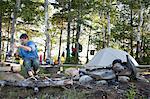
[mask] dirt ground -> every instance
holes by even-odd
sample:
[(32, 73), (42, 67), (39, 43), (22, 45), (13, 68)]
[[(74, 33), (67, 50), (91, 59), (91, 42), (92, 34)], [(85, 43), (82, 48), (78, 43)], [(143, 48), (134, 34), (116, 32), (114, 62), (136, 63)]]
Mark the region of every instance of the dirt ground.
[[(133, 82), (125, 83), (120, 83), (116, 85), (101, 85), (93, 84), (81, 85), (77, 83), (75, 83), (72, 85), (63, 86), (57, 87), (53, 87), (39, 88), (39, 90), (35, 92), (36, 91), (32, 88), (26, 88), (7, 86), (0, 86), (0, 99), (150, 99), (150, 84), (149, 82), (137, 81), (131, 81)], [(148, 75), (144, 75), (146, 79), (150, 81), (150, 74), (146, 74)]]
[(150, 83), (143, 82), (139, 81), (133, 81), (135, 82), (125, 83), (120, 83), (117, 85), (109, 85), (111, 86), (105, 85), (84, 85), (86, 86), (76, 84), (72, 85), (69, 85), (61, 87), (55, 87), (39, 88), (39, 92), (35, 93), (35, 91), (31, 88), (21, 88), (9, 86), (2, 87), (1, 85), (0, 90), (0, 99), (150, 99)]

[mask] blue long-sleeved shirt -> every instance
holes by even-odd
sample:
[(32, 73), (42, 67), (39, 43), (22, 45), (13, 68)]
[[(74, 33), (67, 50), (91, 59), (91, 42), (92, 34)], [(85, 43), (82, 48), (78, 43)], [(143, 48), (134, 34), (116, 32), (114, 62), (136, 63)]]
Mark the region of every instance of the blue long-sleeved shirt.
[(23, 59), (27, 59), (30, 58), (30, 59), (34, 58), (38, 58), (38, 53), (36, 45), (33, 41), (29, 41), (24, 45), (30, 47), (31, 49), (31, 51), (27, 51), (22, 48), (19, 48), (19, 54)]

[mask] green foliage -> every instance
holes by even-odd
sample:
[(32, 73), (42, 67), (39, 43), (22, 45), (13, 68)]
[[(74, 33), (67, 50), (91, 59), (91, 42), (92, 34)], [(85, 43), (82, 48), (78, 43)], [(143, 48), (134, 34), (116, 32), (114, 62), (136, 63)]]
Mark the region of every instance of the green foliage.
[(0, 0), (0, 15), (2, 15), (2, 21), (6, 22), (6, 23), (11, 20), (10, 16), (14, 8), (15, 4), (14, 0), (10, 0), (12, 1), (8, 0), (7, 1), (5, 0), (6, 1)]
[(24, 21), (28, 23), (33, 22), (31, 23), (35, 22), (35, 23), (40, 20), (43, 15), (44, 17), (44, 10), (39, 9), (42, 7), (43, 7), (43, 3), (39, 2), (34, 2), (30, 0), (23, 0), (21, 6), (19, 15), (22, 19)]
[(136, 87), (133, 85), (131, 85), (129, 91), (128, 89), (126, 95), (127, 99), (135, 99), (136, 94), (137, 92), (136, 91)]
[[(27, 77), (27, 73), (24, 66), (21, 66), (21, 70), (20, 74), (24, 76), (25, 77)], [(42, 68), (40, 68), (39, 74), (48, 74), (49, 73), (46, 69)]]
[(69, 62), (68, 60), (67, 62), (67, 58), (65, 62), (67, 64), (73, 63), (71, 64), (78, 64), (77, 59), (76, 57), (72, 56), (72, 58), (71, 56), (69, 60), (68, 58)]
[(27, 88), (9, 87), (11, 86), (7, 87), (1, 87), (0, 93), (1, 91), (1, 97), (7, 99), (21, 99), (19, 98), (24, 99), (86, 99), (86, 96), (84, 91), (79, 91), (75, 89), (71, 90), (72, 89), (64, 90), (59, 87), (59, 88), (50, 87), (44, 88), (40, 88), (40, 89), (39, 93), (35, 94), (34, 93), (33, 89), (31, 88), (32, 89), (28, 88)]
[(142, 39), (143, 43), (143, 51), (142, 55), (143, 53), (142, 61), (141, 59), (140, 64), (142, 64), (149, 65), (150, 63), (150, 56), (149, 58), (150, 54), (150, 44), (149, 46), (150, 42), (150, 35), (145, 35), (141, 38), (144, 38)]
[(143, 56), (145, 57), (142, 58), (142, 62), (140, 62), (140, 64), (149, 65), (150, 63), (150, 57)]
[(62, 93), (65, 94), (61, 97), (64, 99), (64, 98), (67, 99), (86, 99), (85, 94), (84, 92), (79, 92), (76, 90), (66, 90)]

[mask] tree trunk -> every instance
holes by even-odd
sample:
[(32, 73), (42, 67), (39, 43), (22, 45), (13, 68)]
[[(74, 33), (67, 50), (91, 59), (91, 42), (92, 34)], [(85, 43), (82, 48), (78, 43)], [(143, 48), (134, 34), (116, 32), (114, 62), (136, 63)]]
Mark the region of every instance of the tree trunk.
[(8, 25), (8, 29), (7, 34), (8, 32), (7, 37), (8, 37), (7, 42), (7, 47), (6, 52), (8, 52), (9, 48), (9, 41), (10, 29), (10, 21), (9, 19)]
[(87, 51), (87, 55), (86, 59), (87, 57), (86, 63), (88, 63), (89, 59), (89, 53), (88, 55), (89, 52), (89, 48), (91, 35), (91, 29), (90, 27), (90, 32), (88, 42)]
[[(132, 32), (130, 39), (130, 43), (131, 51), (130, 53), (132, 57), (133, 55), (133, 34)], [(133, 32), (133, 30), (131, 31)]]
[(46, 47), (47, 53), (47, 57), (45, 58), (50, 59), (50, 55), (51, 57), (50, 52), (50, 35), (48, 33), (48, 26), (49, 28), (48, 23), (48, 17), (49, 19), (48, 10), (48, 0), (45, 0), (45, 29), (46, 41), (46, 45), (47, 49)]
[(11, 37), (10, 46), (11, 50), (10, 48), (11, 56), (13, 54), (14, 50), (14, 45), (13, 47), (14, 43), (14, 37), (15, 29), (16, 25), (15, 27), (16, 23), (17, 13), (19, 9), (20, 5), (20, 0), (16, 0), (16, 4), (15, 5), (13, 14), (12, 18), (12, 22), (11, 33)]
[[(107, 47), (110, 47), (110, 39), (111, 33), (111, 29), (110, 24), (111, 26), (110, 19), (110, 8), (109, 11), (107, 13), (107, 20), (108, 24), (107, 28), (108, 30), (108, 34)], [(109, 4), (111, 7), (111, 0), (110, 0), (110, 4)]]
[[(97, 43), (99, 43), (97, 47), (97, 50), (100, 50), (101, 46), (100, 44), (101, 42), (100, 34), (101, 32), (98, 32), (99, 40), (99, 42)], [(99, 11), (100, 22), (102, 23), (102, 19), (103, 21), (102, 16), (103, 16), (102, 13), (104, 12)], [(102, 25), (102, 30), (103, 28), (103, 23)], [(103, 34), (103, 29), (102, 31)], [(103, 37), (102, 36), (102, 38), (103, 38)], [(102, 46), (103, 46), (103, 45), (102, 44)]]
[(130, 53), (132, 57), (133, 55), (133, 31), (134, 33), (133, 29), (134, 25), (133, 27), (133, 20), (132, 16), (133, 12), (131, 7), (131, 16), (130, 17), (131, 23), (130, 23), (132, 28), (130, 40), (132, 42), (130, 43), (131, 49), (131, 53)]
[(44, 51), (43, 55), (44, 53), (43, 58), (44, 62), (46, 59), (46, 47), (47, 49), (46, 44), (46, 39), (45, 41)]
[(72, 35), (73, 33), (72, 38), (73, 38), (72, 41), (72, 48), (75, 48), (74, 43), (75, 45), (75, 21), (74, 19), (73, 25), (73, 29), (72, 33), (73, 31)]
[(76, 36), (75, 49), (76, 47), (75, 60), (77, 64), (79, 61), (79, 40), (81, 28), (80, 20), (81, 22), (80, 17), (80, 8), (78, 12), (77, 25), (77, 31)]
[(60, 57), (61, 49), (61, 42), (63, 30), (63, 26), (62, 25), (61, 32), (59, 42), (59, 48), (58, 59), (58, 63), (60, 66), (61, 62), (61, 55)]
[(2, 52), (1, 54), (2, 51), (1, 46), (2, 38), (1, 40), (2, 28), (2, 13), (0, 11), (0, 61), (1, 63), (1, 58)]
[[(133, 8), (132, 10), (133, 5), (131, 5), (130, 20), (130, 24), (132, 28), (131, 35), (131, 54), (133, 57), (133, 35), (134, 27), (138, 27), (137, 26), (133, 24), (133, 18), (132, 13), (133, 15)], [(134, 2), (130, 3), (133, 4), (133, 3)]]
[(137, 39), (137, 44), (136, 48), (137, 46), (136, 51), (136, 59), (139, 59), (140, 55), (139, 57), (139, 53), (141, 50), (141, 27), (143, 23), (143, 7), (141, 3), (140, 13), (139, 14), (140, 21), (138, 26)]
[(70, 12), (71, 10), (71, 1), (69, 0), (68, 5), (68, 24), (67, 37), (67, 47), (66, 51), (67, 49), (66, 58), (66, 63), (70, 63), (70, 30), (71, 16)]
[[(104, 15), (105, 11), (103, 9), (102, 14), (101, 16), (100, 12), (99, 11), (100, 20), (102, 23), (102, 35), (103, 43), (102, 48), (105, 48), (106, 46), (106, 37), (105, 28), (103, 20), (104, 20)], [(105, 6), (105, 0), (103, 0), (103, 6)], [(102, 18), (100, 17), (102, 16)]]
[(103, 39), (103, 48), (107, 47), (106, 46), (106, 40), (105, 36), (106, 38), (105, 28), (103, 24), (102, 29), (102, 33), (103, 37), (102, 35)]

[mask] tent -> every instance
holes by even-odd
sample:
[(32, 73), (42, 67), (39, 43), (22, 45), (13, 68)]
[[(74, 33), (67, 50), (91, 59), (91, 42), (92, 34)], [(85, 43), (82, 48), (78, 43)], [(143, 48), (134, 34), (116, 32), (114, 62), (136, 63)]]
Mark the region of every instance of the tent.
[(128, 62), (127, 61), (126, 55), (128, 55), (132, 63), (136, 66), (137, 66), (139, 65), (133, 57), (126, 52), (124, 51), (111, 48), (105, 48), (101, 50), (97, 52), (97, 53), (86, 65), (85, 63), (85, 67), (90, 68), (103, 68), (110, 67), (112, 63), (115, 59), (121, 59), (123, 63), (124, 62)]

